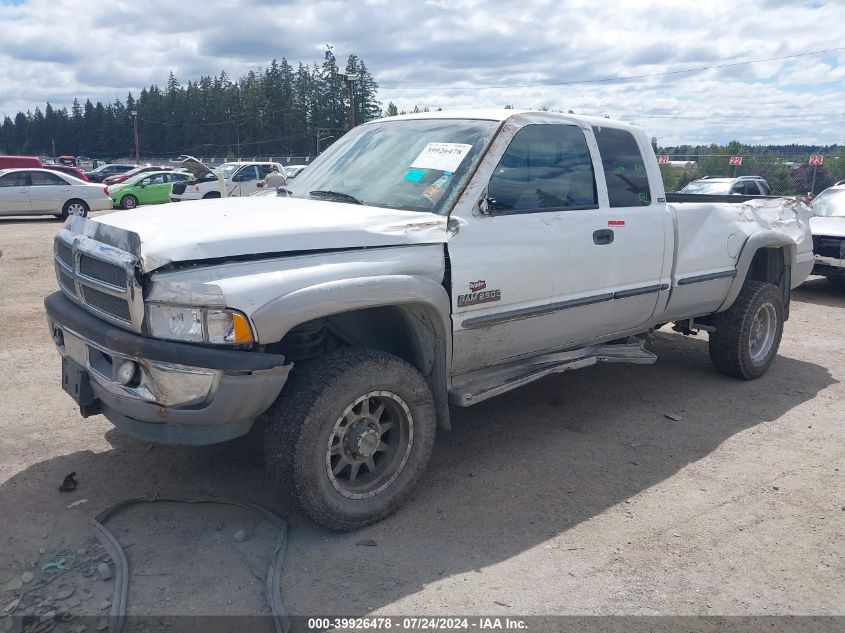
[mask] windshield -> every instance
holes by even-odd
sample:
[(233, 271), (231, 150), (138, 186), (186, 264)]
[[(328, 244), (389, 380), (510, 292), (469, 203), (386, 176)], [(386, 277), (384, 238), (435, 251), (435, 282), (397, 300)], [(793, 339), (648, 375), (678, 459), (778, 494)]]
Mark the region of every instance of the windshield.
[(128, 178), (121, 184), (129, 186), (138, 184), (141, 180), (151, 175), (149, 172), (144, 172)]
[(719, 181), (697, 180), (689, 183), (678, 192), (681, 193), (704, 194), (727, 194), (728, 183), (724, 181)]
[(498, 127), (498, 122), (481, 120), (408, 119), (363, 125), (353, 129), (335, 143), (311, 165), (288, 184), (291, 196), (442, 214), (447, 213), (481, 157), (483, 151)]
[(829, 190), (820, 194), (812, 203), (813, 210), (816, 216), (827, 217), (845, 217), (845, 189)]
[(237, 163), (224, 163), (214, 169), (213, 171), (216, 175), (222, 172), (224, 179), (229, 179), (232, 175), (241, 165)]

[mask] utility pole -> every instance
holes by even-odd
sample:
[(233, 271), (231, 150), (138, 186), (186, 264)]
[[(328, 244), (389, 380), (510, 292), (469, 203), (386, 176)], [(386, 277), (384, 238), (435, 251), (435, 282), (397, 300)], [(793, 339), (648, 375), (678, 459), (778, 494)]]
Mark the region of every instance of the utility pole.
[(325, 140), (328, 140), (335, 137), (333, 136), (321, 136), (320, 137), (321, 133), (326, 133), (331, 130), (327, 128), (315, 128), (316, 135), (316, 139), (315, 154), (319, 156), (320, 150), (320, 143)]
[(52, 147), (52, 155), (54, 163), (56, 162), (56, 154), (55, 143), (55, 139), (51, 139)]
[(350, 129), (354, 128), (356, 124), (355, 117), (355, 101), (354, 84), (359, 80), (359, 74), (355, 73), (345, 74), (345, 79), (349, 90), (350, 110)]
[(133, 118), (134, 137), (135, 145), (135, 159), (136, 163), (140, 163), (139, 154), (139, 140), (137, 111), (133, 109), (130, 113)]

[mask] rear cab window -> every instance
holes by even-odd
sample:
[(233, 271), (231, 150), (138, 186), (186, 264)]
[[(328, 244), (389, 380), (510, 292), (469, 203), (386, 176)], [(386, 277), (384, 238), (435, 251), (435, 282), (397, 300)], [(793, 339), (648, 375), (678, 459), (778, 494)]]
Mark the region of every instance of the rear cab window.
[(652, 200), (646, 167), (641, 152), (634, 136), (628, 131), (612, 127), (592, 126), (598, 147), (606, 180), (610, 207), (630, 207), (651, 205)]

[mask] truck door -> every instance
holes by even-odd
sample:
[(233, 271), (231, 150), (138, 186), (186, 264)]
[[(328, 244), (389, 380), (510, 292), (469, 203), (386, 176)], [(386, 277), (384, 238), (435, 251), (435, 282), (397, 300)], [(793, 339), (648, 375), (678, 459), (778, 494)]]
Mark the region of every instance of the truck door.
[[(455, 371), (466, 371), (510, 359), (562, 348), (636, 326), (650, 316), (655, 308), (663, 259), (662, 221), (650, 226), (656, 236), (644, 229), (648, 212), (637, 191), (635, 213), (643, 215), (643, 219), (629, 217), (629, 208), (608, 205), (603, 169), (590, 127), (542, 119), (509, 132), (513, 136), (498, 162), (491, 152), (480, 165), (475, 178), (487, 179), (485, 188), (474, 181), (467, 190), (485, 191), (489, 215), (479, 213), (477, 204), (463, 204), (455, 213), (465, 221), (449, 242), (453, 309), (453, 364)], [(506, 128), (493, 144), (508, 142)], [(634, 270), (620, 270), (626, 264)]]
[[(628, 130), (614, 127), (592, 126), (600, 156), (603, 175), (606, 184), (609, 210), (608, 229), (613, 229), (614, 245), (612, 259), (607, 262), (615, 267), (615, 292), (606, 323), (616, 331), (628, 330), (646, 322), (653, 314), (660, 292), (668, 291), (670, 262), (665, 259), (672, 251), (672, 225), (665, 201), (653, 199), (648, 170), (643, 157), (650, 151), (645, 136), (641, 134), (639, 140)], [(655, 167), (653, 157), (650, 163)], [(666, 279), (662, 278), (665, 269)]]
[(258, 166), (254, 165), (248, 165), (240, 169), (233, 177), (233, 186), (228, 195), (231, 196), (247, 196), (253, 191), (257, 190), (257, 183), (259, 179)]

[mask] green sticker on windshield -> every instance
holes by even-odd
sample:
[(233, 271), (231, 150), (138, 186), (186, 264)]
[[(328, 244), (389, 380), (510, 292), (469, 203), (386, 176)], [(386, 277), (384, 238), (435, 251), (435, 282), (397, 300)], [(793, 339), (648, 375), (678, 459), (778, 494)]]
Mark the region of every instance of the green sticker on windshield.
[(408, 170), (404, 177), (404, 179), (409, 181), (418, 183), (423, 179), (425, 175), (425, 171), (420, 169), (412, 169), (414, 168)]

